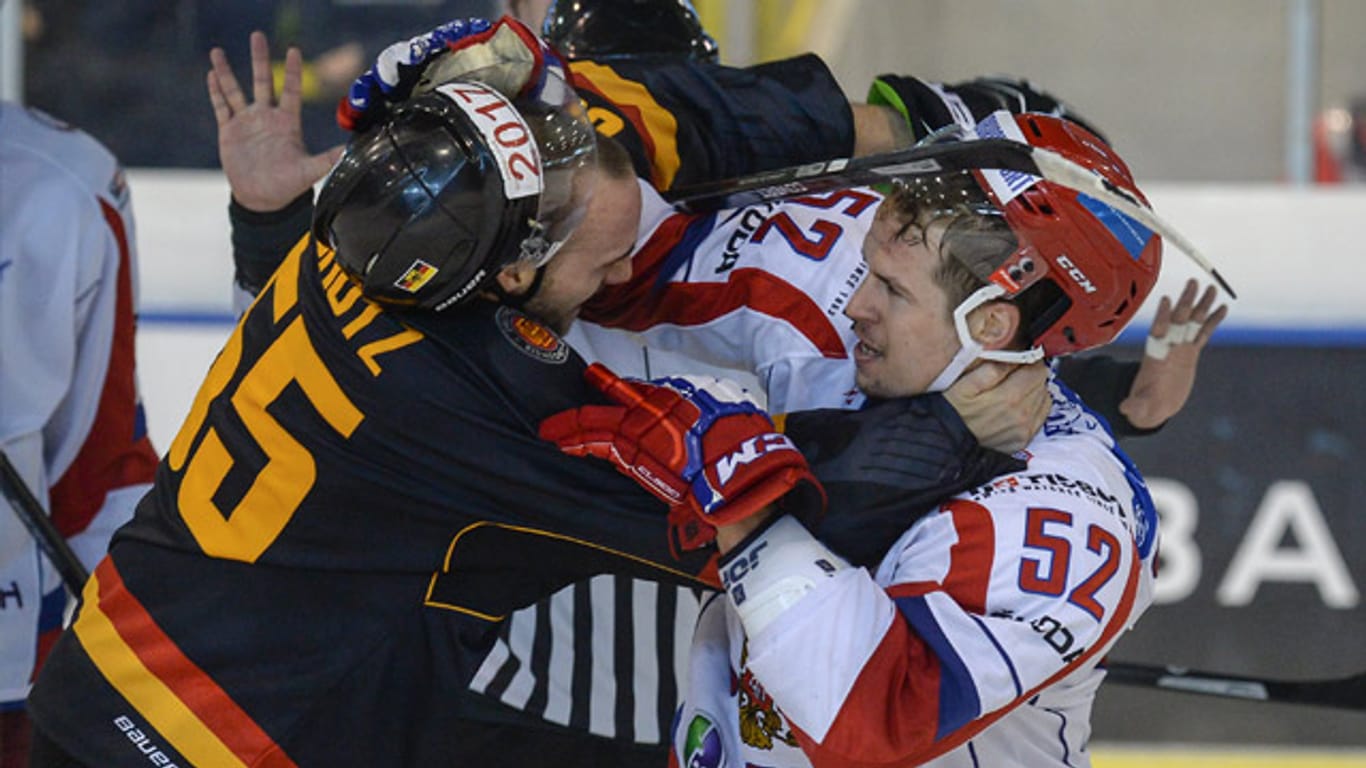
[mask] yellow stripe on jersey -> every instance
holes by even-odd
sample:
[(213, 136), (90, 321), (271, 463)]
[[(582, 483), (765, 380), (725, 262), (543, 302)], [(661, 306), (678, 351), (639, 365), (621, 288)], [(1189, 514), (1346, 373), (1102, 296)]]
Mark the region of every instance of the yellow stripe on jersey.
[(127, 645), (99, 603), (100, 580), (98, 570), (88, 581), (83, 591), (83, 607), (72, 628), (88, 656), (103, 676), (161, 736), (171, 741), (168, 745), (178, 751), (194, 766), (246, 766), (244, 762), (191, 711), (167, 684), (149, 670), (131, 647)]
[(637, 126), (645, 131), (642, 142), (653, 145), (651, 181), (657, 189), (669, 189), (681, 165), (677, 145), (677, 123), (673, 115), (663, 108), (640, 83), (624, 79), (608, 66), (588, 61), (574, 61), (573, 72), (586, 78), (599, 90), (605, 98), (620, 107), (637, 111), (644, 124)]

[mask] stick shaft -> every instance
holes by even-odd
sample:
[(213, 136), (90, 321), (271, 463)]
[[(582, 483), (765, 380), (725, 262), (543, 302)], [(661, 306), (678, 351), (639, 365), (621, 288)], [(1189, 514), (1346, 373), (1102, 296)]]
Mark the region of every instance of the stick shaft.
[(1042, 175), (1034, 159), (1032, 146), (1003, 139), (984, 139), (968, 142), (957, 142), (914, 147), (858, 158), (843, 158), (767, 171), (718, 182), (696, 185), (672, 191), (667, 197), (672, 202), (694, 211), (705, 211), (742, 206), (851, 187), (872, 185), (899, 177), (931, 176), (978, 168), (993, 168)]
[(977, 169), (997, 169), (1037, 176), (1094, 198), (1139, 221), (1188, 256), (1233, 298), (1237, 295), (1213, 265), (1187, 238), (1148, 208), (1138, 203), (1129, 193), (1107, 182), (1103, 177), (1054, 152), (1006, 139), (976, 139), (919, 146), (857, 158), (845, 158), (767, 171), (723, 181), (676, 189), (666, 197), (672, 202), (694, 212), (700, 212), (751, 205), (858, 186), (868, 186), (900, 178), (924, 177)]
[(4, 452), (0, 450), (0, 490), (8, 501), (15, 514), (29, 531), (45, 554), (53, 563), (67, 588), (74, 595), (79, 595), (88, 577), (88, 573), (44, 510), (39, 502)]
[(1366, 672), (1342, 678), (1293, 681), (1269, 679), (1192, 670), (1178, 667), (1117, 662), (1106, 664), (1107, 680), (1122, 684), (1226, 698), (1279, 703), (1291, 703), (1351, 710), (1366, 711)]

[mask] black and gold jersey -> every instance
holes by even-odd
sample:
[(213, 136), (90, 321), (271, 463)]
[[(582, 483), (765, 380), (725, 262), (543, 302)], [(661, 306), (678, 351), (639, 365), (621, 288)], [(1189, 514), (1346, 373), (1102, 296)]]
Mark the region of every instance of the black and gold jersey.
[(851, 156), (854, 144), (853, 116), (848, 103), (830, 71), (817, 56), (810, 54), (742, 69), (682, 58), (649, 57), (575, 60), (571, 64), (572, 81), (599, 133), (619, 141), (631, 154), (637, 174), (661, 191), (819, 160)]
[(447, 765), (443, 725), (459, 715), (451, 700), (482, 662), (503, 616), (572, 581), (608, 571), (692, 584), (705, 556), (681, 563), (668, 553), (664, 506), (605, 463), (569, 457), (535, 434), (544, 416), (598, 398), (582, 380), (583, 361), (551, 331), (514, 309), (480, 301), (450, 313), (395, 314), (365, 300), (324, 249), (304, 238), (251, 306), (214, 362), (177, 437), (159, 466), (157, 481), (88, 583), (74, 628), (58, 645), (31, 699), (32, 712), (47, 734), (80, 734), (64, 747), (91, 766), (146, 765), (153, 748), (177, 765)]

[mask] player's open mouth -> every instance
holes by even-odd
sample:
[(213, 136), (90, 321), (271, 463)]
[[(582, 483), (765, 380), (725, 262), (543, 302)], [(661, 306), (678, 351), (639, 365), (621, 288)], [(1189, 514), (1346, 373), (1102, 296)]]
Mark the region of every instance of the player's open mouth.
[(861, 339), (854, 349), (855, 362), (860, 363), (872, 360), (881, 356), (881, 350), (870, 345)]

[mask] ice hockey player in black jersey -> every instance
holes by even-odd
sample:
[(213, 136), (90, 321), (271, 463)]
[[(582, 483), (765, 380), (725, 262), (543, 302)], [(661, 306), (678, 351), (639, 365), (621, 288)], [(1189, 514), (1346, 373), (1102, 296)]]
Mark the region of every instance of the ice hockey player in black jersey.
[[(37, 727), (34, 765), (139, 766), (450, 765), (455, 744), (453, 692), (464, 688), (506, 614), (572, 581), (606, 570), (696, 584), (707, 554), (676, 559), (669, 553), (665, 507), (611, 468), (566, 456), (536, 435), (538, 422), (554, 412), (601, 397), (583, 381), (584, 363), (558, 338), (581, 302), (607, 282), (624, 279), (635, 234), (634, 215), (613, 215), (638, 185), (623, 153), (600, 152), (571, 90), (518, 107), (480, 83), (452, 81), (414, 98), (353, 141), (321, 192), (313, 233), (297, 244), (251, 306), (214, 362), (147, 495), (87, 584), (72, 629), (59, 642), (29, 700)], [(782, 465), (753, 461), (742, 470), (776, 496), (811, 477), (796, 450), (787, 450)], [(737, 442), (773, 430), (766, 416), (718, 420), (702, 442), (724, 430)], [(215, 105), (229, 113), (246, 107), (240, 90), (220, 84)], [(732, 478), (727, 500), (745, 495)]]

